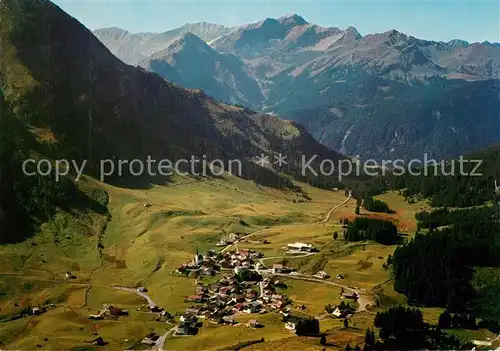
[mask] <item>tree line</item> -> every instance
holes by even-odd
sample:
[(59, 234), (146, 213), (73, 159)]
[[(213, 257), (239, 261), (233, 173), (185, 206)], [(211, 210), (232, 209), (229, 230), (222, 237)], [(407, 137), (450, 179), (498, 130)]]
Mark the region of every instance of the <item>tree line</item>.
[(397, 243), (399, 238), (398, 236), (397, 227), (392, 222), (384, 220), (364, 217), (359, 217), (349, 224), (345, 234), (345, 239), (348, 241), (357, 241), (372, 240), (385, 245), (391, 245)]

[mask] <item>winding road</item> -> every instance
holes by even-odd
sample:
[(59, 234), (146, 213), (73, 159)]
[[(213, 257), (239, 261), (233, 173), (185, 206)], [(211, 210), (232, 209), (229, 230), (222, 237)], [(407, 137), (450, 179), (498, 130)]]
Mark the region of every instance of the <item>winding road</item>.
[(151, 298), (149, 295), (144, 292), (139, 292), (136, 288), (120, 287), (114, 287), (115, 289), (127, 292), (134, 293), (143, 298), (148, 302), (148, 306), (151, 308), (156, 307), (157, 305)]
[(166, 332), (156, 340), (155, 344), (152, 349), (154, 351), (166, 351), (165, 346), (166, 339), (174, 334), (176, 327), (174, 326)]
[(349, 194), (347, 198), (341, 203), (331, 208), (322, 221), (318, 222), (318, 224), (322, 224), (328, 222), (330, 219), (331, 215), (336, 209), (345, 204), (352, 198), (352, 195), (350, 191)]
[(238, 242), (240, 242), (245, 239), (246, 239), (251, 236), (258, 234), (263, 231), (268, 229), (270, 227), (265, 227), (267, 228), (260, 229), (247, 235), (240, 238), (236, 241), (233, 243), (228, 245), (222, 249), (221, 248), (220, 253), (222, 253), (224, 252)]
[(375, 300), (364, 291), (331, 281), (319, 279), (308, 275), (300, 274), (293, 275), (276, 273), (271, 275), (278, 276), (287, 278), (312, 282), (326, 284), (338, 287), (343, 288), (352, 292), (356, 293), (358, 296), (358, 302), (359, 306), (355, 313), (367, 311), (367, 305), (376, 305)]

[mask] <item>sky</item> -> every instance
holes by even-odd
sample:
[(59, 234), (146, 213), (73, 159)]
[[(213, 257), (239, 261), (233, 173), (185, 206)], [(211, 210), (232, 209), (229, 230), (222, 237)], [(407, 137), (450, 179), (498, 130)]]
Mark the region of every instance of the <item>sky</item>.
[(362, 35), (396, 29), (407, 34), (423, 39), (438, 40), (464, 39), (470, 42), (500, 42), (500, 1), (462, 0), (433, 1), (389, 0), (382, 1), (370, 0), (247, 0), (97, 0), (52, 0), (60, 7), (92, 30), (107, 27), (118, 27), (133, 32), (161, 32), (179, 27), (187, 23), (202, 22), (216, 23), (231, 27), (256, 22), (269, 17), (276, 18), (296, 12), (309, 22), (324, 26), (344, 28), (354, 26)]

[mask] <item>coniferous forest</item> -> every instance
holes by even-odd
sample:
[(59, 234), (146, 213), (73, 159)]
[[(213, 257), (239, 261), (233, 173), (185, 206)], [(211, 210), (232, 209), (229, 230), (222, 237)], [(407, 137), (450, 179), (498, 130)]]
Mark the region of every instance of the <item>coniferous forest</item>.
[[(495, 206), (491, 208), (464, 210), (460, 210), (456, 212), (439, 211), (435, 214), (418, 214), (417, 218), (423, 219), (423, 227), (435, 228), (440, 225), (447, 226), (436, 230), (432, 229), (426, 234), (416, 234), (415, 238), (407, 244), (396, 249), (392, 263), (396, 291), (403, 293), (408, 297), (409, 302), (433, 306), (446, 306), (449, 312), (479, 313), (476, 307), (479, 299), (489, 298), (485, 294), (491, 294), (491, 288), (488, 283), (479, 289), (474, 282), (475, 273), (482, 267), (500, 267), (500, 244), (498, 216), (498, 208)], [(497, 303), (482, 311), (483, 316), (499, 318)]]
[(351, 223), (350, 223), (346, 232), (346, 239), (349, 241), (357, 241), (372, 240), (385, 245), (389, 245), (397, 243), (398, 237), (397, 227), (392, 222), (384, 220), (364, 217), (358, 217)]

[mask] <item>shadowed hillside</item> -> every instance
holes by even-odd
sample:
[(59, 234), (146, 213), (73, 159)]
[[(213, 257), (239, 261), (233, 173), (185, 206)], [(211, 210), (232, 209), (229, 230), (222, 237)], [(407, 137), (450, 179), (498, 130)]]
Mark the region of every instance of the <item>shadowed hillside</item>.
[[(3, 1), (0, 14), (3, 24), (1, 31), (2, 45), (2, 73), (5, 95), (17, 115), (29, 126), (49, 129), (54, 136), (53, 157), (65, 157), (79, 160), (90, 159), (88, 169), (96, 173), (99, 160), (111, 158), (122, 159), (144, 159), (149, 155), (154, 159), (175, 159), (206, 155), (208, 159), (239, 159), (244, 163), (243, 176), (272, 186), (283, 186), (290, 183), (273, 172), (254, 165), (251, 158), (262, 153), (271, 154), (280, 152), (294, 158), (298, 157), (297, 150), (336, 159), (340, 156), (317, 143), (314, 139), (294, 124), (272, 117), (216, 102), (201, 92), (182, 89), (151, 73), (126, 65), (115, 57), (82, 25), (48, 1), (18, 1)], [(292, 173), (297, 167), (292, 163), (287, 170)]]

